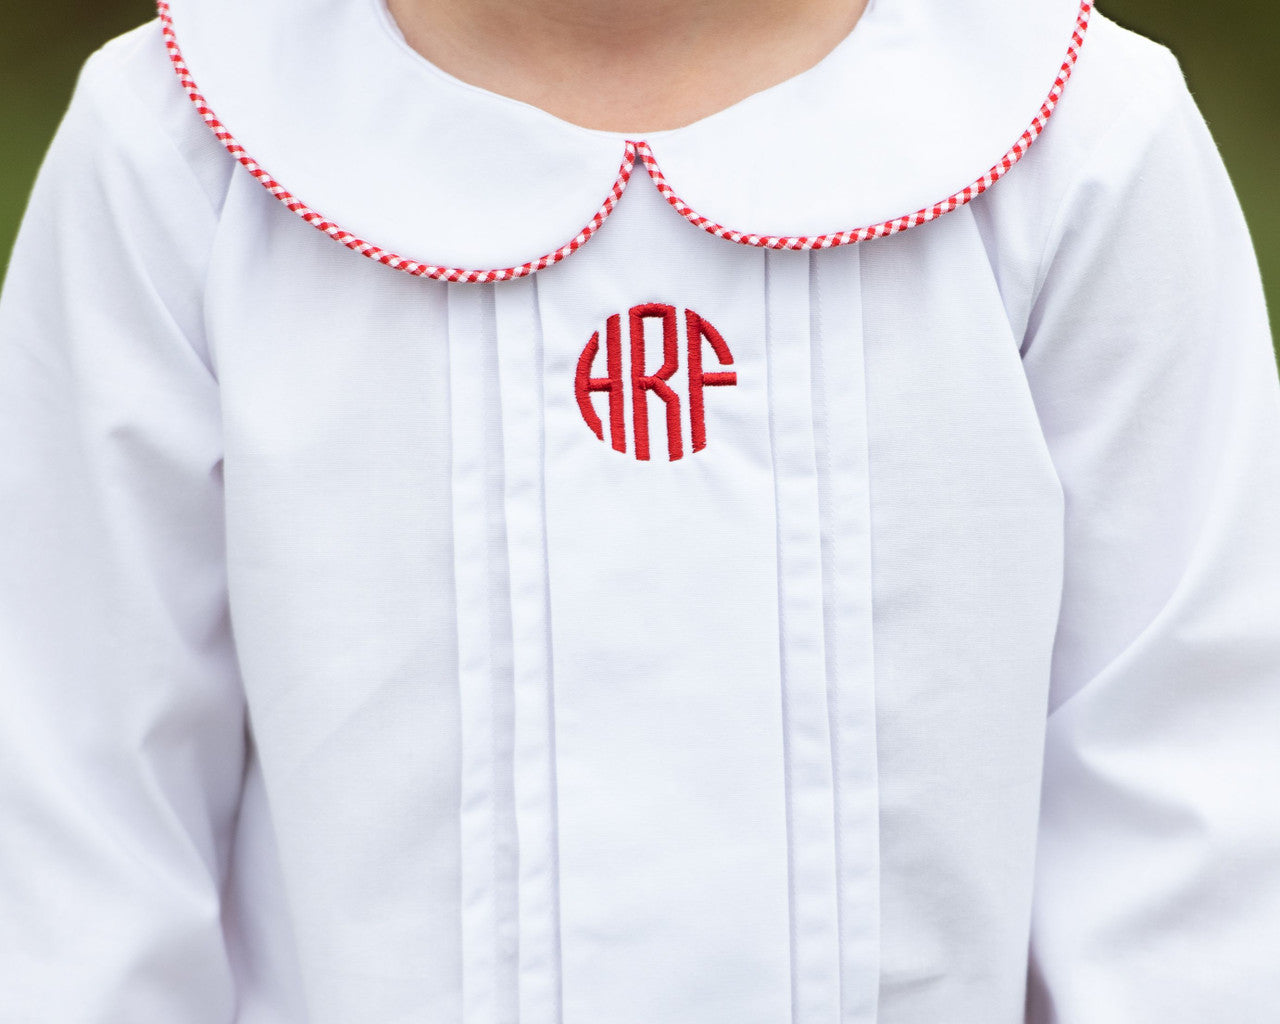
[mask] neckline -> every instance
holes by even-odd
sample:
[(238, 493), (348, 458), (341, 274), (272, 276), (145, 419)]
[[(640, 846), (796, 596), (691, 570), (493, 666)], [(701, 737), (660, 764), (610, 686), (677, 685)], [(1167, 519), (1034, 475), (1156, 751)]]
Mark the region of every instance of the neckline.
[(502, 106), (561, 131), (577, 134), (587, 138), (610, 141), (620, 146), (639, 141), (659, 142), (675, 139), (711, 126), (724, 119), (735, 116), (744, 106), (766, 100), (801, 87), (809, 80), (829, 72), (833, 66), (847, 59), (847, 55), (870, 30), (864, 27), (874, 16), (880, 0), (869, 0), (854, 26), (815, 63), (777, 82), (754, 91), (723, 107), (683, 125), (666, 129), (615, 131), (591, 128), (561, 117), (535, 104), (469, 82), (446, 71), (412, 46), (384, 0), (365, 0), (382, 35), (409, 72), (444, 85), (451, 90), (465, 93), (489, 105)]
[[(640, 138), (576, 125), (541, 108), (456, 79), (419, 55), (372, 10), (350, 0), (157, 0), (160, 29), (174, 71), (196, 110), (227, 152), (288, 210), (355, 253), (409, 274), (450, 282), (506, 281), (537, 272), (571, 256), (590, 240), (621, 197), (637, 159), (673, 210), (695, 227), (724, 241), (770, 249), (819, 250), (897, 234), (957, 210), (993, 186), (1019, 162), (1044, 129), (1072, 75), (1092, 13), (1093, 0), (940, 0), (876, 0), (841, 43), (814, 66), (689, 124)], [(940, 119), (939, 97), (949, 99)]]

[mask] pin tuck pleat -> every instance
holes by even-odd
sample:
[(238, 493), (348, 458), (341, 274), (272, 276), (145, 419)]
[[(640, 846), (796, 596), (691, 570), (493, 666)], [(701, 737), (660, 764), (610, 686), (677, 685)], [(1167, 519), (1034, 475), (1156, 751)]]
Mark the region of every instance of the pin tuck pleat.
[(823, 604), (828, 705), (832, 739), (842, 1024), (866, 1024), (877, 1019), (879, 981), (879, 817), (874, 650), (873, 643), (870, 490), (874, 485), (869, 464), (860, 277), (861, 249), (856, 247), (813, 257), (810, 268), (814, 434), (821, 530)]
[(518, 904), (519, 940), (518, 987), (520, 1024), (555, 1024), (561, 1017), (558, 861), (553, 678), (545, 516), (545, 459), (542, 333), (539, 319), (536, 277), (494, 286), (500, 371), (498, 375), (505, 435), (505, 492), (514, 668), (514, 809), (519, 842)]
[(558, 1024), (561, 1018), (559, 919), (553, 702), (544, 509), (541, 344), (535, 282), (524, 280), (500, 285), (449, 285), (449, 333), (453, 459), (452, 475), (462, 727), (463, 1024)]
[(514, 648), (505, 508), (504, 424), (498, 406), (494, 298), (490, 286), (448, 289), (448, 321), (452, 439), (452, 488), (461, 725), (462, 1024), (514, 1024), (518, 1019), (516, 1002), (517, 914), (517, 847), (514, 781), (510, 768), (515, 739)]
[(812, 408), (811, 326), (808, 254), (768, 253), (766, 266), (767, 346), (770, 421), (776, 501), (783, 744), (786, 778), (788, 872), (791, 938), (792, 1008), (794, 1024), (825, 1024), (839, 1019), (839, 982), (835, 815), (831, 731), (828, 703), (818, 481)]
[(769, 405), (778, 522), (779, 610), (791, 916), (794, 1024), (869, 1024), (877, 1014), (879, 962), (878, 809), (871, 587), (869, 479), (858, 250), (819, 254), (769, 253), (767, 265)]

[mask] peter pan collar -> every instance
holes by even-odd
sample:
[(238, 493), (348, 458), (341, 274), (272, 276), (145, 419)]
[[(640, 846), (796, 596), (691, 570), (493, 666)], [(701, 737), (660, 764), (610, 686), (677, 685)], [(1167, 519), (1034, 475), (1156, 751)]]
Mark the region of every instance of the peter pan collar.
[(489, 281), (525, 276), (566, 257), (591, 238), (631, 180), (647, 176), (690, 223), (734, 242), (783, 249), (825, 248), (895, 233), (948, 213), (986, 190), (1016, 163), (1044, 128), (1067, 82), (1086, 33), (1093, 0), (873, 0), (854, 31), (811, 69), (682, 128), (633, 136), (578, 127), (533, 106), (466, 84), (432, 65), (407, 45), (381, 0), (159, 0), (158, 9), (171, 61), (190, 97), (224, 145), (277, 199), (346, 246), (397, 269), (444, 280)]

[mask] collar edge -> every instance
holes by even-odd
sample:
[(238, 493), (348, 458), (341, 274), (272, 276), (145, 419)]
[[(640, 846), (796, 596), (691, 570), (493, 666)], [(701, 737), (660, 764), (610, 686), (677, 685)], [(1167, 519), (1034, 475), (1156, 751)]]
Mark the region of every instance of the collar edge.
[(704, 216), (683, 200), (667, 181), (648, 142), (642, 139), (627, 140), (616, 179), (598, 210), (576, 235), (557, 249), (519, 265), (501, 268), (475, 269), (446, 266), (406, 257), (366, 240), (322, 215), (276, 180), (245, 149), (211, 109), (189, 69), (176, 35), (169, 0), (157, 0), (157, 13), (170, 64), (190, 102), (230, 156), (247, 170), (267, 192), (299, 217), (345, 247), (390, 268), (416, 276), (448, 282), (485, 283), (523, 278), (563, 260), (589, 241), (613, 211), (631, 179), (637, 157), (665, 201), (690, 224), (714, 236), (734, 243), (776, 250), (813, 251), (894, 235), (934, 220), (964, 206), (987, 191), (1022, 159), (1047, 126), (1076, 67), (1094, 8), (1094, 0), (1081, 0), (1068, 50), (1047, 98), (1030, 124), (1003, 156), (979, 178), (942, 200), (915, 211), (866, 226), (810, 235), (767, 235), (734, 229)]

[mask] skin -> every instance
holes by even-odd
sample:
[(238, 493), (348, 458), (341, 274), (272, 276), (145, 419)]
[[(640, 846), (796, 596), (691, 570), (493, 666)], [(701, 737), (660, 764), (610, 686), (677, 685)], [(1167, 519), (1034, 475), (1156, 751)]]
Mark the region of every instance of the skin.
[(637, 134), (684, 126), (813, 67), (852, 31), (869, 0), (387, 0), (388, 8), (410, 46), (442, 70), (472, 85), (529, 103), (571, 123), (598, 130)]

